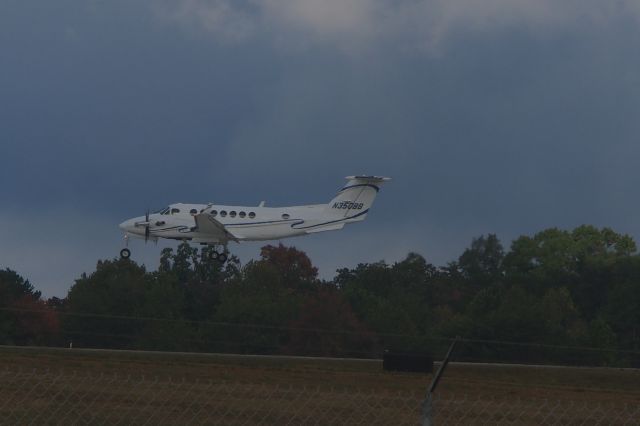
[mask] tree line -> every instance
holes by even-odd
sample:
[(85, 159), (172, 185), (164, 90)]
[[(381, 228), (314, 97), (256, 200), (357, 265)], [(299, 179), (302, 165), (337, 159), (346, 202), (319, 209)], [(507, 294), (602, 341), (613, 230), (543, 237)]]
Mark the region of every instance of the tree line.
[(640, 255), (632, 238), (609, 229), (583, 225), (570, 231), (553, 228), (514, 240), (507, 251), (494, 234), (475, 238), (458, 259), (438, 268), (416, 253), (409, 253), (404, 260), (390, 264), (383, 261), (339, 269), (332, 280), (319, 280), (318, 271), (305, 253), (293, 247), (264, 245), (259, 258), (242, 265), (234, 255), (225, 265), (208, 260), (209, 248), (198, 249), (186, 243), (162, 250), (157, 271), (148, 271), (130, 259), (98, 260), (95, 272), (80, 275), (64, 298), (43, 299), (34, 286), (11, 269), (0, 271), (0, 344), (41, 345), (162, 350), (362, 357), (379, 357), (383, 350), (432, 353), (437, 357), (455, 336), (463, 337), (455, 355), (459, 359), (483, 361), (548, 362), (581, 365), (640, 366)]

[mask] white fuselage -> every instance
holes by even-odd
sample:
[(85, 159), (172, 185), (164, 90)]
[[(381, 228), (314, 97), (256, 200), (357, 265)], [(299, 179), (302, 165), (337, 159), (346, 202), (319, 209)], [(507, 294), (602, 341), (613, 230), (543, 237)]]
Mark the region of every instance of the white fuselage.
[(299, 206), (279, 207), (250, 206), (237, 206), (206, 204), (173, 204), (160, 212), (127, 220), (119, 225), (126, 235), (155, 239), (162, 238), (184, 240), (208, 244), (226, 243), (230, 241), (256, 241), (280, 239), (325, 231), (342, 229), (346, 223), (361, 221), (365, 219), (382, 184), (390, 178), (374, 176), (348, 176), (348, 181), (329, 203)]
[[(198, 232), (193, 215), (206, 209), (240, 241), (256, 241), (280, 239), (328, 230), (340, 229), (347, 223), (358, 220), (361, 216), (366, 215), (367, 210), (351, 209), (340, 215), (330, 211), (326, 204), (288, 207), (261, 207), (190, 204), (172, 204), (161, 213), (149, 214), (149, 229), (150, 239), (164, 238), (206, 243), (216, 243), (223, 242), (205, 233)], [(145, 235), (145, 217), (141, 216), (123, 222), (120, 227), (129, 234), (141, 237)]]

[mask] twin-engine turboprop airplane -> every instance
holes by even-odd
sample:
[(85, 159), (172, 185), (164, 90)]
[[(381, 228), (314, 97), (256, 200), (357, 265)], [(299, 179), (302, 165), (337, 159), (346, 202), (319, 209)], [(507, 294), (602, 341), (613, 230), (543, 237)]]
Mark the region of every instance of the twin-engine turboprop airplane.
[[(211, 251), (210, 257), (224, 263), (227, 259), (226, 248), (229, 241), (255, 241), (272, 240), (342, 229), (346, 223), (358, 222), (365, 219), (382, 184), (391, 179), (386, 177), (370, 176), (349, 176), (347, 183), (328, 204), (324, 204), (284, 207), (265, 207), (263, 201), (258, 207), (209, 204), (173, 204), (158, 212), (127, 220), (119, 225), (125, 232), (125, 242), (131, 236), (156, 241), (160, 238), (183, 240), (209, 245), (222, 244), (225, 248), (224, 252)], [(128, 258), (131, 253), (127, 247), (120, 251), (121, 258)]]

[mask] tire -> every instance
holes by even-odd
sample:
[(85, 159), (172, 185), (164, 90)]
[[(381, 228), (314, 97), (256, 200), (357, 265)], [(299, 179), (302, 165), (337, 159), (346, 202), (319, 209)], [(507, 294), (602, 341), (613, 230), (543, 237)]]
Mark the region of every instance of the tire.
[(227, 261), (227, 255), (225, 253), (221, 253), (218, 257), (218, 261), (223, 264)]
[(219, 254), (217, 251), (211, 251), (209, 254), (209, 259), (212, 260), (218, 260), (220, 255)]
[(131, 253), (129, 249), (125, 248), (120, 251), (120, 255), (121, 259), (127, 259), (130, 257)]

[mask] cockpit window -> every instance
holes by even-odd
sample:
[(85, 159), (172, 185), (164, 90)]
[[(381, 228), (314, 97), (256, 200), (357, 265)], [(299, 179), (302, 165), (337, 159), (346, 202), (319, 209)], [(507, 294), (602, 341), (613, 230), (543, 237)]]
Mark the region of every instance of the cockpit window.
[(172, 208), (171, 211), (172, 216), (174, 214), (180, 213), (180, 210), (177, 208)]
[(165, 208), (157, 212), (158, 214), (165, 215), (169, 214), (170, 208), (168, 207)]

